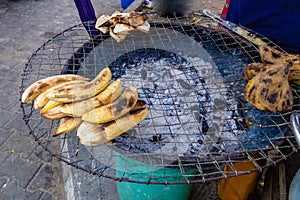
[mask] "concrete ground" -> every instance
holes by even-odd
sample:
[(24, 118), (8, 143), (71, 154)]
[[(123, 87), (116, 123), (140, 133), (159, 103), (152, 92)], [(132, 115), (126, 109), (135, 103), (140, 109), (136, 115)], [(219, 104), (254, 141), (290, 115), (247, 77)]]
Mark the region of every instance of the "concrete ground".
[[(54, 36), (73, 25), (80, 23), (79, 17), (73, 1), (67, 0), (0, 0), (0, 72), (0, 107), (1, 111), (0, 124), (0, 199), (19, 200), (51, 199), (56, 200), (66, 199), (64, 185), (62, 165), (60, 161), (54, 159), (39, 146), (30, 136), (26, 127), (22, 119), (22, 115), (19, 105), (19, 87), (21, 83), (21, 74), (27, 60), (37, 48), (50, 38)], [(111, 13), (120, 8), (120, 0), (114, 0), (106, 1), (92, 0), (98, 17), (105, 12)], [(211, 1), (203, 0), (197, 3), (198, 8), (208, 8), (219, 14), (225, 1), (226, 0), (219, 0)]]

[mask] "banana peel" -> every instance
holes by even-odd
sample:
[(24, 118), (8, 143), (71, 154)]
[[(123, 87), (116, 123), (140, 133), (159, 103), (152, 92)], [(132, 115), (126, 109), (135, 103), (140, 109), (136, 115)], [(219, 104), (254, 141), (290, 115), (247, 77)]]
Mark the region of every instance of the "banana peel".
[(145, 13), (137, 12), (132, 11), (132, 12), (129, 13), (128, 21), (130, 26), (134, 26), (135, 27), (143, 25), (147, 19), (147, 15)]
[(136, 27), (136, 29), (145, 33), (148, 33), (150, 30), (150, 25), (147, 20), (146, 22), (145, 20), (144, 24), (141, 25)]

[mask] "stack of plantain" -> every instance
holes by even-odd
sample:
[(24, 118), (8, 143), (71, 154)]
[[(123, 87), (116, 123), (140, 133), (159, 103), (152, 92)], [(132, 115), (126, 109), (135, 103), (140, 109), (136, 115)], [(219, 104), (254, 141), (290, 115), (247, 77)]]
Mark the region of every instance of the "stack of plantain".
[(109, 31), (110, 36), (115, 39), (117, 43), (118, 43), (124, 40), (130, 33), (132, 31), (136, 29), (143, 32), (147, 33), (150, 29), (150, 24), (146, 21), (147, 17), (145, 13), (137, 12), (133, 11), (129, 13), (122, 13), (118, 11), (117, 11), (111, 15), (105, 14), (102, 15), (97, 19), (95, 27), (97, 29), (104, 34), (108, 33)]
[(134, 127), (146, 118), (148, 114), (148, 109), (145, 102), (138, 99), (138, 90), (133, 86), (128, 86), (122, 91), (122, 84), (120, 79), (112, 81), (112, 75), (110, 69), (106, 67), (91, 81), (85, 77), (78, 75), (60, 75), (48, 77), (35, 82), (25, 89), (21, 97), (22, 103), (27, 104), (33, 101), (34, 109), (40, 109), (40, 113), (44, 118), (52, 120), (57, 120), (61, 119), (59, 126), (53, 134), (53, 137), (70, 132), (77, 128), (77, 135), (80, 141), (83, 145), (92, 146), (98, 145), (106, 143)]
[(247, 83), (245, 90), (245, 99), (252, 105), (261, 110), (273, 112), (286, 112), (291, 110), (293, 105), (293, 98), (290, 83), (300, 85), (300, 55), (286, 54), (267, 45), (260, 45), (259, 50), (260, 56), (263, 63), (251, 63), (247, 66), (243, 73), (243, 78)]

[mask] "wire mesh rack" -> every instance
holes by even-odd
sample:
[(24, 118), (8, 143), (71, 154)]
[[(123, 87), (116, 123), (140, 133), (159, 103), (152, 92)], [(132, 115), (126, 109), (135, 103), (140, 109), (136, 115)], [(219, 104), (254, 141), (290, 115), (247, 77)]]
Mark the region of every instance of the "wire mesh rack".
[[(245, 83), (241, 77), (246, 64), (261, 61), (256, 45), (227, 30), (220, 30), (216, 24), (204, 16), (197, 16), (198, 22), (190, 18), (166, 18), (162, 20), (151, 18), (151, 26), (149, 34), (135, 31), (120, 43), (116, 43), (108, 34), (101, 34), (92, 40), (87, 33), (86, 28), (94, 25), (91, 23), (75, 25), (45, 42), (32, 56), (27, 63), (22, 75), (21, 92), (33, 82), (46, 77), (59, 74), (78, 74), (91, 78), (95, 77), (104, 67), (109, 66), (113, 75), (113, 80), (120, 78), (124, 87), (132, 85), (138, 88), (139, 98), (145, 101), (149, 108), (149, 115), (142, 123), (107, 144), (93, 147), (81, 145), (75, 131), (58, 137), (51, 137), (59, 124), (60, 120), (47, 120), (40, 116), (39, 110), (34, 110), (32, 104), (21, 104), (25, 122), (33, 138), (47, 151), (58, 159), (72, 166), (97, 176), (110, 178), (115, 180), (151, 184), (173, 184), (196, 183), (242, 175), (261, 170), (268, 166), (276, 164), (299, 150), (291, 130), (289, 117), (294, 111), (283, 113), (272, 113), (255, 109), (244, 98)], [(240, 171), (234, 167), (236, 162), (251, 162), (253, 166), (251, 170)], [(294, 110), (299, 109), (299, 87), (293, 86)], [(277, 46), (264, 38), (272, 46)]]

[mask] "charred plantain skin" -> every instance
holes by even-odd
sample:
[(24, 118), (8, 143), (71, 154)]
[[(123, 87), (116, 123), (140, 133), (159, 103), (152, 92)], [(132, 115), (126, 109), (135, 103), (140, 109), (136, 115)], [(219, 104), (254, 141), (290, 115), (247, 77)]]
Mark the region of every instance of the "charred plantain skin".
[(35, 82), (25, 89), (21, 97), (21, 102), (26, 104), (29, 103), (35, 99), (36, 99), (36, 97), (45, 91), (52, 87), (65, 82), (77, 80), (88, 80), (88, 78), (82, 76), (76, 75), (55, 75), (57, 76), (53, 76), (42, 79)]
[(245, 81), (247, 82), (255, 76), (261, 71), (269, 67), (274, 64), (291, 64), (290, 71), (288, 78), (288, 81), (295, 84), (300, 85), (300, 56), (298, 55), (289, 54), (287, 55), (271, 47), (267, 46), (260, 46), (259, 49), (260, 50), (261, 58), (264, 63), (251, 63), (247, 65), (244, 71), (242, 76)]
[(133, 111), (141, 109), (145, 107), (146, 106), (146, 102), (142, 100), (137, 100), (136, 104), (134, 106), (130, 111)]
[(248, 82), (249, 81), (260, 72), (266, 68), (270, 67), (269, 66), (269, 64), (261, 63), (251, 63), (247, 65), (245, 70), (244, 71), (242, 76), (244, 81)]
[(273, 112), (277, 111), (282, 112), (291, 111), (293, 103), (293, 99), (291, 89), (288, 81), (288, 77), (290, 73), (291, 64), (276, 64), (262, 70), (247, 83), (245, 91), (245, 99), (251, 104), (260, 110), (264, 110)]
[(138, 97), (138, 92), (136, 88), (132, 86), (128, 86), (117, 100), (112, 103), (107, 105), (101, 106), (82, 115), (82, 120), (85, 121), (93, 123), (104, 123), (109, 121), (114, 120), (120, 117), (131, 110), (135, 105), (137, 101)]
[(54, 90), (47, 94), (47, 98), (51, 99), (52, 100), (67, 103), (83, 100), (87, 99), (96, 95), (104, 90), (110, 83), (112, 76), (110, 69), (107, 67), (101, 71), (92, 81), (79, 85), (72, 86), (72, 85), (64, 87), (58, 88)]
[(79, 126), (77, 131), (77, 135), (79, 138), (81, 144), (88, 146), (95, 146), (99, 145), (104, 144), (114, 139), (125, 132), (129, 130), (141, 122), (147, 117), (148, 113), (148, 109), (149, 108), (145, 107), (144, 108), (133, 111), (113, 121), (107, 122), (108, 123), (99, 124), (91, 123), (83, 121), (80, 126)]
[(269, 46), (265, 45), (261, 45), (260, 47), (259, 45), (259, 53), (262, 61), (266, 63), (276, 64), (280, 64), (287, 63), (293, 61), (300, 60), (300, 56), (296, 54), (285, 54), (282, 52)]

